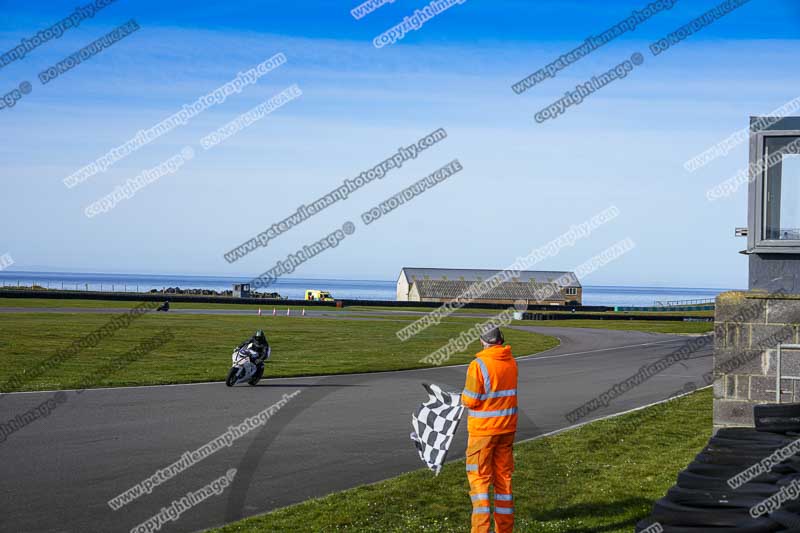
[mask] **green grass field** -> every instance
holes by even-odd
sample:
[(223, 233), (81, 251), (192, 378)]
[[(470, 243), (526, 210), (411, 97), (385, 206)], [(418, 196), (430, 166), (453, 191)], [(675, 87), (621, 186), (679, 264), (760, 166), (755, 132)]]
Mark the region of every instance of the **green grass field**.
[[(151, 314), (142, 317), (93, 348), (86, 350), (53, 369), (10, 390), (42, 390), (64, 388), (84, 382), (94, 369), (102, 368), (135, 346), (165, 328), (173, 330), (174, 339), (114, 374), (100, 377), (94, 385), (98, 387), (153, 384), (183, 383), (225, 380), (233, 348), (260, 327), (266, 331), (273, 349), (273, 356), (266, 369), (266, 377), (277, 377), (382, 371), (427, 367), (418, 360), (442, 346), (478, 321), (463, 319), (440, 324), (403, 343), (394, 335), (399, 326), (397, 322), (376, 320), (342, 320), (306, 317), (267, 317)], [(0, 331), (9, 333), (0, 336), (0, 387), (10, 378), (53, 356), (78, 338), (100, 327), (114, 316), (109, 314), (39, 313), (0, 314)], [(509, 329), (505, 337), (517, 356), (536, 353), (558, 345), (556, 338)], [(480, 348), (476, 341), (463, 352), (450, 358), (448, 364), (467, 363)]]
[[(280, 316), (272, 317), (269, 308), (261, 319), (254, 313), (258, 306), (189, 303), (175, 304), (173, 308), (246, 308), (254, 311), (251, 316), (149, 314), (94, 348), (84, 351), (54, 369), (1, 392), (65, 388), (84, 382), (94, 369), (100, 368), (166, 326), (174, 331), (175, 339), (116, 373), (96, 379), (96, 387), (214, 381), (225, 379), (232, 348), (259, 328), (266, 329), (275, 351), (266, 375), (276, 377), (398, 370), (425, 367), (419, 360), (483, 319), (465, 314), (454, 316), (401, 344), (394, 334), (403, 324), (418, 319), (412, 315), (358, 313), (363, 320), (337, 320), (311, 317), (285, 316), (285, 305)], [(22, 374), (38, 362), (47, 360), (74, 341), (110, 320), (113, 314), (43, 313), (0, 314), (0, 331), (10, 333), (0, 336), (0, 386), (12, 376)], [(560, 320), (556, 321), (516, 321), (515, 325), (597, 328), (665, 333), (704, 333), (712, 330), (712, 323), (644, 321)], [(86, 300), (0, 299), (0, 307), (132, 307), (137, 303)], [(507, 340), (518, 356), (540, 352), (558, 345), (555, 338), (507, 328)], [(477, 342), (450, 360), (449, 364), (467, 363), (479, 348)]]
[[(593, 423), (561, 434), (517, 445), (515, 451), (516, 470), (514, 477), (516, 531), (558, 533), (629, 533), (636, 522), (649, 514), (653, 502), (675, 483), (676, 476), (694, 457), (710, 438), (712, 421), (712, 391), (707, 389), (685, 397), (612, 419)], [(216, 533), (291, 532), (301, 530), (320, 532), (348, 531), (354, 533), (403, 533), (413, 531), (445, 533), (468, 532), (471, 509), (463, 460), (446, 465), (439, 477), (423, 469), (389, 480), (312, 500), (210, 531)]]

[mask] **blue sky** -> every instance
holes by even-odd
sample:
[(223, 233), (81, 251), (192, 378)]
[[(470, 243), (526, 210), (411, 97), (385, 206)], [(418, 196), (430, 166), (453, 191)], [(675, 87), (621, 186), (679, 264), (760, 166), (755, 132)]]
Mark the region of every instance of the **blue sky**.
[[(569, 270), (622, 238), (633, 238), (637, 248), (585, 279), (588, 284), (746, 287), (745, 240), (733, 237), (734, 227), (746, 224), (746, 199), (743, 192), (709, 204), (704, 192), (748, 165), (745, 144), (693, 174), (683, 169), (683, 162), (748, 124), (749, 115), (766, 113), (799, 96), (797, 63), (800, 5), (791, 0), (755, 0), (655, 58), (646, 46), (714, 6), (718, 2), (684, 0), (524, 94), (516, 95), (509, 86), (647, 4), (643, 1), (465, 1), (394, 44), (377, 50), (371, 40), (427, 3), (398, 0), (357, 21), (349, 14), (359, 1), (229, 2), (224, 5), (119, 0), (59, 39), (47, 43), (0, 71), (0, 96), (28, 80), (34, 89), (12, 108), (0, 110), (0, 254), (10, 253), (17, 269), (138, 273), (254, 275), (350, 220), (357, 224), (356, 234), (299, 268), (295, 276), (393, 280), (402, 266), (501, 268), (612, 204), (622, 214), (584, 241), (539, 265), (542, 269)], [(396, 151), (441, 126), (449, 137), (382, 181), (374, 182), (231, 266), (223, 253)], [(289, 61), (243, 91), (71, 190), (61, 179), (278, 51)], [(2, 1), (0, 5), (0, 53), (71, 13), (77, 3), (54, 1), (41, 5)], [(187, 145), (198, 149), (198, 157), (100, 217), (86, 218), (84, 208), (143, 170), (158, 165)], [(532, 116), (577, 85), (636, 53), (645, 54), (644, 64), (556, 119), (538, 125)], [(305, 94), (207, 153), (199, 150), (200, 138), (294, 83)], [(455, 158), (463, 164), (464, 171), (368, 227), (361, 223), (359, 214)], [(133, 17), (142, 29), (44, 86), (36, 74)]]

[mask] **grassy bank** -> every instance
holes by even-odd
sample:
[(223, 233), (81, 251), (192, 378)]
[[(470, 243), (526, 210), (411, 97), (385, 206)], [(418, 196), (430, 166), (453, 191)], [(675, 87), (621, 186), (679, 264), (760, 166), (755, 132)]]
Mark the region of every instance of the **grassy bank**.
[[(670, 334), (701, 334), (713, 331), (713, 322), (694, 322), (647, 320), (611, 320), (589, 319), (567, 319), (563, 320), (514, 320), (511, 325), (518, 326), (568, 327), (635, 331)], [(419, 318), (418, 316), (397, 314), (392, 315), (375, 313), (370, 314), (363, 313), (349, 315), (353, 317), (374, 318), (379, 317), (399, 321), (413, 322)], [(445, 321), (450, 322), (456, 322), (470, 319), (466, 315), (453, 315)]]
[[(130, 308), (141, 302), (110, 300), (73, 299), (37, 298), (3, 298), (0, 291), (0, 307), (38, 307), (61, 308), (65, 307), (80, 308)], [(170, 307), (174, 309), (246, 309), (251, 310), (255, 313), (260, 306), (265, 312), (274, 308), (281, 309), (285, 312), (287, 305), (273, 302), (266, 302), (259, 304), (181, 302), (173, 302)], [(428, 313), (436, 309), (429, 307), (396, 307), (355, 305), (343, 308), (351, 312), (377, 312), (382, 311), (418, 313)], [(619, 315), (624, 316), (633, 314), (644, 315), (676, 315), (698, 317), (706, 317), (713, 316), (714, 311), (658, 312), (644, 312), (640, 313), (624, 312), (585, 312), (580, 313), (600, 316), (607, 315)], [(497, 313), (501, 310), (464, 308), (456, 310), (453, 315), (481, 315)], [(312, 307), (299, 305), (301, 306), (287, 306), (293, 309), (305, 308), (331, 311), (337, 311), (341, 310), (331, 306)], [(563, 311), (556, 308), (543, 311), (535, 311), (553, 314), (570, 314), (570, 311)], [(170, 299), (165, 295), (164, 300)]]
[[(78, 308), (101, 309), (130, 309), (142, 303), (137, 301), (109, 300), (37, 298), (0, 298), (0, 307), (35, 308)], [(255, 315), (260, 307), (265, 312), (271, 312), (274, 307), (285, 312), (288, 307), (299, 311), (303, 306), (288, 306), (284, 304), (271, 303), (255, 304), (219, 303), (185, 302), (170, 302), (170, 309), (241, 309), (252, 310)], [(315, 307), (313, 308), (334, 312), (339, 310), (332, 306)], [(166, 297), (159, 301), (170, 299)], [(313, 307), (305, 306), (309, 310)]]
[[(613, 419), (594, 423), (562, 434), (518, 445), (515, 451), (516, 471), (514, 475), (516, 531), (558, 533), (631, 532), (635, 522), (649, 514), (653, 501), (661, 497), (675, 481), (675, 477), (707, 442), (711, 431), (711, 391), (707, 389), (686, 397)], [(303, 503), (210, 531), (221, 533), (291, 532), (301, 530), (323, 532), (333, 531), (398, 533), (412, 531), (451, 533), (469, 531), (470, 505), (463, 460), (446, 466), (439, 478), (421, 470), (373, 485), (361, 487)]]
[[(706, 333), (713, 330), (713, 322), (688, 322), (633, 320), (581, 320), (515, 321), (516, 325), (594, 328), (618, 330), (627, 330), (660, 333), (683, 333), (693, 334)], [(104, 309), (128, 309), (140, 304), (138, 302), (87, 300), (32, 299), (0, 298), (0, 307), (37, 308), (81, 308)], [(396, 321), (406, 321), (410, 323), (419, 319), (421, 315), (415, 313), (431, 311), (423, 308), (391, 308), (354, 306), (344, 308), (348, 315), (354, 318), (390, 319)], [(281, 316), (286, 314), (287, 305), (212, 304), (199, 303), (173, 303), (170, 309), (250, 310), (255, 317), (260, 306), (264, 315), (270, 316), (274, 307)], [(446, 322), (457, 322), (463, 324), (465, 319), (470, 325), (477, 320), (485, 320), (474, 315), (488, 316), (500, 312), (496, 310), (463, 309), (453, 314)], [(334, 313), (343, 311), (334, 307), (318, 307), (314, 310)], [(302, 306), (288, 306), (295, 312), (299, 312)], [(690, 315), (707, 316), (707, 312), (697, 312)], [(604, 313), (609, 315), (626, 313)]]
[[(449, 340), (479, 321), (462, 319), (435, 326), (401, 344), (395, 334), (399, 326), (397, 322), (374, 320), (339, 320), (304, 317), (176, 315), (153, 313), (142, 317), (93, 348), (85, 350), (35, 379), (27, 380), (15, 390), (36, 390), (66, 388), (84, 381), (93, 371), (118, 359), (131, 348), (165, 328), (173, 330), (174, 339), (114, 374), (100, 377), (94, 387), (132, 385), (184, 383), (223, 380), (230, 365), (230, 356), (234, 347), (260, 328), (265, 329), (273, 348), (273, 356), (266, 370), (266, 376), (277, 377), (397, 370), (429, 366), (418, 362), (422, 357), (447, 344)], [(0, 386), (10, 378), (51, 358), (74, 341), (107, 323), (115, 315), (55, 313), (21, 313), (17, 314), (0, 314), (0, 331), (7, 332), (0, 337)], [(552, 337), (509, 329), (506, 339), (517, 355), (531, 354), (557, 346), (558, 341)], [(476, 341), (464, 351), (452, 357), (447, 364), (467, 363), (479, 348)]]
[(618, 330), (631, 330), (656, 333), (689, 334), (699, 334), (713, 331), (714, 322), (655, 321), (643, 320), (553, 320), (549, 321), (515, 321), (513, 325), (536, 326), (572, 327)]

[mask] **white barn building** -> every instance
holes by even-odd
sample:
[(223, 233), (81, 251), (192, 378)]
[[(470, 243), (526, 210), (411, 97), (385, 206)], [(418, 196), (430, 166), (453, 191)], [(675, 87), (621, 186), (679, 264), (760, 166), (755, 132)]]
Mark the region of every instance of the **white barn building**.
[[(526, 300), (531, 304), (538, 303), (548, 305), (582, 305), (582, 286), (573, 272), (561, 271), (520, 271), (519, 276), (509, 281), (503, 282), (473, 300), (477, 303), (513, 304), (517, 300)], [(474, 283), (486, 281), (500, 272), (500, 270), (469, 269), (417, 268), (405, 267), (401, 270), (397, 283), (397, 301), (444, 302), (462, 295)], [(540, 300), (542, 294), (547, 295)]]

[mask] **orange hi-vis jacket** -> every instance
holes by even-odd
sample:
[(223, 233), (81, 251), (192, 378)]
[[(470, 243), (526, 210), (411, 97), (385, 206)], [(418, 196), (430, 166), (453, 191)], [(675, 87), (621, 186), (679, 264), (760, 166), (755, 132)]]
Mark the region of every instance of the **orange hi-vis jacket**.
[(518, 371), (516, 362), (512, 355), (510, 346), (495, 345), (487, 348), (477, 354), (475, 360), (468, 366), (465, 388), (462, 393), (462, 403), (469, 408), (468, 429), (470, 436), (489, 436), (515, 433), (517, 426), (517, 393)]

